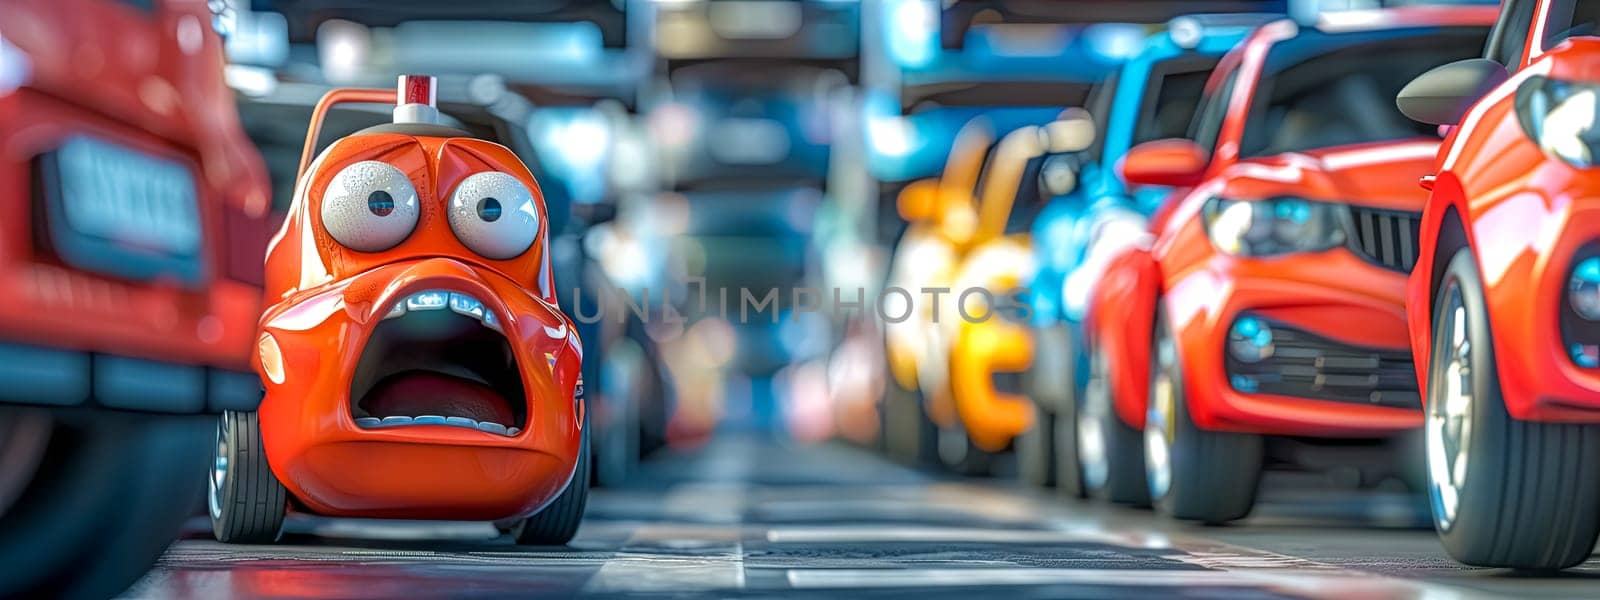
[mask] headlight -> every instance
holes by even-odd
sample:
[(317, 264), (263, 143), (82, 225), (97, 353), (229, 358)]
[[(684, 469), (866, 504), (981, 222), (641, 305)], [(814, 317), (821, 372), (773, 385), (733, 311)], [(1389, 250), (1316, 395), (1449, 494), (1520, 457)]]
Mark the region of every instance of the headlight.
[(1214, 198), (1206, 204), (1203, 212), (1207, 233), (1218, 248), (1231, 254), (1257, 257), (1326, 250), (1345, 244), (1345, 229), (1340, 218), (1339, 206), (1295, 198), (1280, 198), (1256, 201), (1236, 201)]
[(1596, 131), (1597, 102), (1600, 98), (1600, 86), (1551, 79), (1534, 75), (1518, 88), (1514, 103), (1519, 122), (1527, 135), (1545, 152), (1577, 167), (1592, 167), (1600, 157), (1600, 131)]

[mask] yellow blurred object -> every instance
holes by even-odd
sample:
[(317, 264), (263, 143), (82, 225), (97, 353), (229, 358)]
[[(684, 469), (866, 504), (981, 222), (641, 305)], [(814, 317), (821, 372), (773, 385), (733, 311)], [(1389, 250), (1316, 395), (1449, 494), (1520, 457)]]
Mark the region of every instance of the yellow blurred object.
[(915, 182), (902, 190), (896, 205), (909, 224), (894, 253), (888, 283), (890, 289), (904, 290), (907, 295), (885, 294), (884, 314), (897, 317), (907, 315), (898, 322), (890, 318), (885, 326), (885, 351), (893, 381), (903, 389), (923, 392), (932, 417), (943, 425), (953, 425), (954, 410), (945, 387), (945, 362), (939, 327), (936, 318), (937, 303), (922, 293), (923, 288), (949, 287), (957, 265), (959, 243), (952, 239), (944, 223), (966, 219), (973, 213), (974, 191), (980, 170), (994, 138), (987, 121), (979, 119), (969, 123), (958, 133), (941, 177)]
[[(963, 308), (971, 319), (961, 318), (950, 352), (950, 389), (963, 429), (977, 448), (992, 452), (1004, 450), (1012, 440), (1033, 426), (1034, 408), (1030, 399), (1013, 391), (996, 389), (993, 378), (999, 373), (1021, 373), (1031, 366), (1033, 358), (1033, 336), (1026, 324), (1013, 322), (994, 313), (995, 307), (978, 303), (984, 296), (973, 293)], [(997, 297), (1023, 284), (1032, 271), (1033, 257), (1026, 234), (996, 238), (975, 249), (963, 264), (957, 280), (961, 289), (984, 288)]]

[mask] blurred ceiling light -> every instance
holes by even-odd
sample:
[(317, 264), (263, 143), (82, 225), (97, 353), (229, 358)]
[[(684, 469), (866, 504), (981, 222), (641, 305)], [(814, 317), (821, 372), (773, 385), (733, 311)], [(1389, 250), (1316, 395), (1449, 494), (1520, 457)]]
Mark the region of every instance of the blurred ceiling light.
[(997, 56), (1044, 57), (1060, 55), (1070, 45), (1072, 38), (1071, 31), (1065, 26), (1053, 24), (1007, 24), (981, 26), (990, 50)]
[(1365, 11), (1380, 8), (1383, 3), (1378, 0), (1290, 0), (1287, 12), (1292, 19), (1299, 23), (1308, 25), (1317, 23), (1325, 17), (1327, 13), (1336, 13), (1346, 11)]
[(1327, 12), (1320, 13), (1315, 21), (1319, 28), (1334, 29), (1371, 26), (1382, 24), (1389, 18), (1384, 12), (1375, 10), (1357, 9)]
[(229, 62), (272, 67), (280, 66), (287, 60), (289, 52), (289, 37), (287, 20), (282, 14), (270, 12), (256, 12), (243, 11), (235, 13), (230, 34), (225, 39), (225, 53)]
[(271, 95), (278, 88), (278, 81), (272, 70), (266, 68), (237, 64), (229, 64), (224, 67), (224, 79), (228, 86), (247, 96), (260, 97)]
[(792, 36), (799, 31), (802, 24), (801, 3), (792, 1), (758, 0), (724, 0), (708, 5), (708, 17), (713, 30), (721, 37), (729, 39), (780, 39)]
[(338, 19), (326, 21), (318, 27), (316, 37), (319, 60), (324, 76), (330, 83), (341, 84), (357, 81), (362, 77), (370, 53), (372, 40), (370, 30), (362, 24)]
[(888, 3), (885, 18), (887, 49), (893, 61), (903, 67), (913, 68), (925, 66), (932, 62), (937, 55), (940, 11), (935, 0), (895, 0)]
[(0, 34), (0, 96), (5, 96), (26, 84), (30, 80), (32, 69), (30, 57), (19, 48), (9, 42), (4, 36)]
[(596, 24), (588, 22), (553, 23), (490, 21), (408, 21), (393, 28), (393, 65), (403, 70), (422, 72), (470, 72), (502, 74), (514, 80), (530, 80), (539, 81), (571, 78), (605, 70), (596, 65), (604, 53), (603, 33)]
[(889, 157), (898, 158), (910, 154), (916, 145), (916, 131), (910, 120), (899, 116), (871, 115), (867, 117), (866, 137), (869, 145), (875, 153)]
[(1142, 25), (1114, 23), (1104, 23), (1088, 26), (1084, 34), (1091, 47), (1102, 56), (1116, 60), (1130, 58), (1143, 47), (1144, 39), (1147, 34), (1145, 29)]
[(1190, 16), (1180, 16), (1170, 21), (1168, 28), (1168, 34), (1173, 43), (1181, 48), (1188, 49), (1196, 48), (1203, 39), (1203, 28), (1198, 19)]

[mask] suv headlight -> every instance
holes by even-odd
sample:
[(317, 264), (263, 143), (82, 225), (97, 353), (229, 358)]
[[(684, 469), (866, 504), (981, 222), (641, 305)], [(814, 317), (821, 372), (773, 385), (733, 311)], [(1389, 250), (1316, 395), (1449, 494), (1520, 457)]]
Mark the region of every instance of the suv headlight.
[(1597, 102), (1600, 98), (1600, 86), (1557, 80), (1534, 75), (1523, 83), (1516, 92), (1514, 104), (1518, 119), (1525, 133), (1546, 153), (1577, 167), (1593, 167), (1600, 159), (1600, 131), (1596, 131)]
[(1292, 253), (1322, 251), (1343, 245), (1346, 239), (1344, 226), (1340, 217), (1340, 206), (1296, 198), (1279, 198), (1255, 201), (1237, 201), (1213, 198), (1204, 206), (1203, 215), (1207, 234), (1218, 248), (1231, 254), (1256, 257), (1273, 256)]

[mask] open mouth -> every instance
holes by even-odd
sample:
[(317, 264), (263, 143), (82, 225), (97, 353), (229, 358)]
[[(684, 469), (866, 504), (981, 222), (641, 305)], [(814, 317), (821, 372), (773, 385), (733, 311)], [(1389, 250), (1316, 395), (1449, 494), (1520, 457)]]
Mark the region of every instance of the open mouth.
[(374, 330), (360, 357), (351, 385), (351, 413), (358, 427), (369, 429), (421, 425), (457, 426), (507, 436), (516, 435), (526, 422), (528, 408), (517, 361), (499, 319), (484, 303), (468, 294), (441, 290), (416, 292), (396, 303)]

